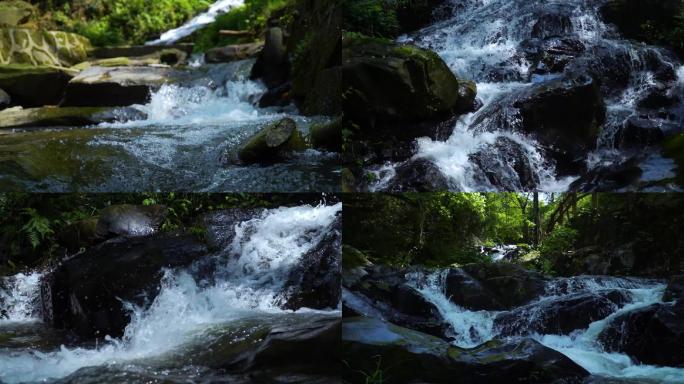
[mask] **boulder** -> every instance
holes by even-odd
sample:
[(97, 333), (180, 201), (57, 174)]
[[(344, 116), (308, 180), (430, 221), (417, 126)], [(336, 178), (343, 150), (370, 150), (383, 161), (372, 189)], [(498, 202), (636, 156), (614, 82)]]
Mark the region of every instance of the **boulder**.
[(484, 185), (489, 184), (498, 190), (513, 191), (530, 191), (536, 189), (539, 183), (539, 177), (534, 169), (532, 164), (526, 153), (521, 145), (510, 138), (504, 137), (500, 137), (492, 144), (483, 145), (482, 149), (470, 157), (471, 161), (482, 171), (476, 175)]
[(684, 367), (684, 307), (670, 304), (654, 304), (647, 307), (634, 310), (617, 317), (599, 334), (598, 339), (606, 351), (625, 353), (641, 364), (646, 364), (675, 367)]
[(88, 39), (76, 34), (58, 31), (49, 31), (33, 29), (15, 28), (0, 28), (0, 65), (17, 64), (36, 66), (48, 66), (69, 67), (86, 60), (89, 52), (92, 48)]
[(106, 122), (114, 122), (124, 117), (132, 119), (143, 117), (142, 113), (138, 111), (119, 110), (103, 107), (49, 107), (22, 109), (21, 106), (0, 111), (0, 129), (9, 128), (34, 127), (46, 127), (65, 126), (69, 127), (94, 125)]
[(291, 271), (286, 283), (285, 303), (284, 308), (295, 310), (302, 308), (312, 308), (317, 309), (336, 308), (341, 301), (342, 235), (342, 218), (339, 214), (330, 230), (326, 232), (325, 237), (312, 249), (303, 256), (298, 266)]
[(436, 306), (428, 301), (415, 289), (407, 284), (405, 275), (408, 271), (382, 266), (369, 266), (363, 269), (365, 274), (358, 271), (348, 271), (344, 274), (355, 273), (357, 278), (344, 277), (345, 282), (354, 282), (354, 284), (345, 288), (344, 303), (347, 310), (361, 315), (374, 317), (387, 320), (399, 325), (445, 339), (450, 327), (445, 322)]
[(90, 67), (69, 81), (62, 105), (67, 106), (127, 106), (135, 104), (144, 104), (148, 102), (152, 91), (160, 88), (163, 84), (179, 80), (185, 74), (179, 71), (167, 68), (153, 67)]
[(669, 281), (663, 296), (663, 301), (669, 302), (672, 301), (677, 301), (678, 305), (684, 303), (684, 285), (684, 275), (678, 275), (672, 277)]
[(496, 317), (494, 324), (500, 335), (505, 337), (517, 335), (524, 335), (536, 333), (541, 334), (567, 335), (576, 330), (585, 329), (593, 322), (605, 318), (616, 311), (619, 307), (628, 302), (630, 298), (623, 292), (617, 290), (612, 290), (607, 292), (595, 293), (580, 293), (534, 303), (501, 314)]
[[(48, 66), (37, 66), (12, 64), (10, 65), (0, 65), (0, 87), (11, 96), (13, 105), (28, 107), (38, 107), (46, 105), (57, 105), (61, 101), (68, 83), (74, 75), (75, 72), (61, 68)], [(40, 88), (40, 92), (35, 91)]]
[(389, 184), (386, 189), (389, 192), (430, 192), (445, 191), (449, 190), (450, 186), (448, 179), (432, 161), (424, 158), (411, 160), (401, 165), (396, 168), (396, 174)]
[(572, 14), (572, 8), (568, 5), (551, 3), (548, 7), (544, 7), (543, 12), (538, 15), (535, 23), (532, 28), (532, 37), (535, 38), (544, 39), (552, 37), (562, 37), (573, 33), (573, 26), (571, 18)]
[(647, 146), (660, 145), (665, 139), (665, 133), (661, 128), (662, 122), (636, 116), (632, 116), (625, 121), (624, 124), (617, 137), (617, 143), (620, 148), (641, 148)]
[(89, 249), (75, 257), (63, 261), (43, 282), (43, 302), (49, 303), (50, 312), (43, 314), (47, 321), (57, 328), (69, 329), (82, 338), (103, 338), (107, 335), (120, 337), (130, 320), (130, 314), (121, 301), (142, 305), (147, 295), (156, 293), (163, 273), (162, 269), (187, 265), (208, 253), (205, 245), (197, 241), (195, 237), (173, 234), (166, 234), (149, 237), (121, 237), (107, 241)]
[(290, 66), (287, 47), (285, 43), (285, 33), (279, 26), (272, 26), (266, 30), (265, 35), (264, 45), (252, 70), (251, 78), (261, 78), (268, 88), (274, 88), (286, 82), (290, 73)]
[[(439, 120), (449, 116), (472, 111), (475, 105), (476, 87), (474, 82), (457, 79), (442, 59), (434, 52), (409, 45), (403, 45), (389, 41), (366, 38), (345, 39), (343, 46), (343, 105), (348, 117), (360, 126), (363, 134), (380, 133), (375, 131), (385, 131), (395, 135), (403, 133), (396, 129), (396, 122), (410, 123), (431, 120)], [(405, 131), (411, 128), (404, 126)]]
[(285, 118), (276, 122), (266, 126), (246, 141), (238, 151), (238, 160), (244, 164), (256, 164), (254, 163), (266, 164), (276, 162), (281, 160), (292, 152), (305, 150), (306, 146), (304, 140), (294, 120)]
[(0, 111), (8, 107), (11, 103), (11, 99), (10, 95), (5, 92), (4, 90), (0, 89)]
[[(480, 282), (481, 286), (490, 291), (496, 299), (503, 307), (502, 309), (508, 309), (523, 305), (539, 297), (545, 292), (546, 284), (546, 278), (540, 273), (528, 270), (516, 264), (510, 263), (493, 263), (489, 264), (470, 264), (461, 268), (470, 276)], [(451, 287), (447, 285), (447, 289), (452, 291), (459, 288)]]
[(203, 215), (200, 221), (200, 226), (206, 230), (205, 240), (209, 248), (214, 251), (225, 249), (231, 245), (235, 236), (235, 226), (243, 222), (258, 217), (262, 211), (261, 209), (230, 209), (224, 210), (216, 211)]
[(483, 310), (499, 310), (506, 308), (491, 291), (484, 287), (481, 282), (475, 279), (462, 269), (453, 268), (448, 271), (445, 280), (445, 296), (449, 297), (451, 301), (459, 306), (467, 309), (476, 311)]
[(97, 233), (97, 228), (99, 217), (95, 216), (90, 218), (79, 221), (69, 225), (57, 234), (59, 242), (69, 250), (74, 251), (94, 244), (103, 240)]
[(35, 13), (35, 8), (30, 4), (24, 1), (18, 0), (7, 0), (3, 1), (0, 1), (0, 27), (16, 27), (28, 23)]
[(342, 152), (342, 145), (343, 137), (342, 139), (343, 122), (342, 117), (338, 117), (326, 123), (314, 124), (309, 127), (309, 137), (312, 147), (332, 152)]
[(101, 210), (96, 229), (97, 236), (104, 239), (118, 236), (131, 237), (142, 237), (152, 235), (158, 231), (169, 210), (164, 205), (152, 205), (146, 206), (125, 204), (123, 205), (112, 205)]
[(622, 163), (603, 165), (599, 165), (591, 170), (580, 178), (572, 183), (569, 188), (571, 191), (588, 192), (609, 192), (616, 191), (629, 186), (638, 181), (643, 172), (636, 157)]
[(223, 47), (219, 47), (210, 49), (205, 52), (205, 61), (208, 63), (220, 63), (229, 62), (253, 58), (257, 57), (261, 52), (264, 47), (264, 43), (249, 43), (247, 44), (230, 45)]
[(521, 129), (535, 136), (538, 140), (556, 160), (560, 164), (560, 168), (571, 168), (568, 164), (576, 163), (578, 157), (582, 158), (586, 153), (595, 148), (600, 127), (605, 122), (606, 114), (606, 107), (597, 81), (591, 76), (581, 74), (579, 75), (569, 75), (563, 78), (542, 83), (534, 87), (514, 103), (514, 107), (518, 108), (521, 120)]
[(155, 55), (160, 55), (160, 52), (172, 50), (177, 50), (183, 52), (186, 56), (190, 56), (194, 50), (194, 44), (188, 43), (177, 43), (179, 44), (163, 45), (153, 45), (131, 46), (116, 46), (98, 47), (92, 50), (92, 56), (99, 59), (108, 59), (120, 57), (141, 57)]
[(589, 375), (587, 371), (562, 354), (544, 346), (534, 340), (525, 338), (507, 342), (499, 341), (491, 341), (473, 349), (464, 349), (452, 346), (441, 339), (394, 325), (377, 319), (363, 318), (345, 318), (342, 327), (342, 359), (346, 362), (343, 372), (343, 379), (349, 382), (364, 382), (366, 375), (381, 370), (385, 381), (393, 383), (453, 383), (455, 377), (460, 382), (480, 384), (488, 383), (532, 382), (539, 383), (566, 382), (578, 382)]

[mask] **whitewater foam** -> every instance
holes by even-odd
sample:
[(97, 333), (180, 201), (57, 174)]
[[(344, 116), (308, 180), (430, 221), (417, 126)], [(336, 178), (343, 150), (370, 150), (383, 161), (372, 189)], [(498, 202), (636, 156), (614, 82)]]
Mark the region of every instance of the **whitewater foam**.
[(33, 272), (29, 274), (21, 273), (13, 276), (2, 278), (0, 285), (0, 325), (4, 322), (15, 322), (40, 321), (40, 281), (43, 275), (39, 272)]

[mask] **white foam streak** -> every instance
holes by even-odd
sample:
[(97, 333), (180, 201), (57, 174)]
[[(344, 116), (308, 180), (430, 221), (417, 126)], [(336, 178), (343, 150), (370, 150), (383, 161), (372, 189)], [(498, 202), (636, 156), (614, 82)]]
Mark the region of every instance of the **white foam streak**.
[(174, 43), (190, 35), (197, 30), (202, 28), (207, 25), (213, 23), (220, 14), (227, 12), (234, 8), (238, 7), (244, 4), (244, 0), (221, 0), (216, 2), (205, 12), (193, 18), (185, 24), (178, 28), (170, 30), (162, 34), (159, 39), (148, 42), (145, 45), (166, 45)]

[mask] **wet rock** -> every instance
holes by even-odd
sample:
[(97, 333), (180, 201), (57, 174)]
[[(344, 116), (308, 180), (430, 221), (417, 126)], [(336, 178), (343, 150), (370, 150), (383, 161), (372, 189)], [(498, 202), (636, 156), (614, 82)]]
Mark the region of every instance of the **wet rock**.
[(551, 37), (560, 37), (568, 35), (573, 32), (573, 25), (571, 19), (571, 15), (572, 9), (568, 6), (564, 6), (560, 4), (550, 4), (541, 14), (537, 16), (537, 20), (532, 29), (532, 37), (534, 38), (545, 39)]
[(171, 268), (187, 265), (208, 253), (204, 244), (198, 242), (195, 237), (172, 234), (166, 234), (149, 237), (118, 238), (107, 241), (89, 249), (73, 258), (63, 261), (43, 283), (43, 300), (51, 303), (52, 313), (44, 316), (52, 321), (53, 326), (71, 330), (81, 338), (102, 338), (106, 335), (120, 337), (130, 320), (129, 311), (125, 309), (122, 300), (142, 305), (148, 294), (154, 296), (163, 273), (161, 268)]
[(614, 312), (621, 306), (628, 302), (630, 298), (620, 290), (614, 290), (609, 292), (593, 293), (582, 293), (561, 297), (556, 299), (537, 302), (503, 313), (496, 317), (494, 324), (502, 336), (524, 335), (534, 333), (543, 334), (566, 335), (578, 329), (585, 329), (593, 322), (605, 318)]
[(657, 84), (650, 89), (645, 95), (638, 100), (636, 104), (638, 108), (656, 110), (672, 108), (681, 102), (681, 98), (675, 94), (670, 94), (670, 88), (662, 84)]
[(342, 134), (343, 120), (341, 116), (331, 121), (326, 123), (314, 124), (310, 127), (310, 132), (309, 136), (312, 147), (332, 152), (342, 152)]
[(617, 140), (621, 148), (643, 148), (641, 147), (661, 144), (665, 139), (665, 134), (661, 127), (662, 123), (654, 120), (642, 118), (635, 116), (633, 116), (626, 120), (618, 136)]
[(477, 174), (477, 177), (482, 177), (481, 183), (493, 185), (497, 190), (516, 191), (528, 191), (536, 189), (539, 182), (539, 177), (535, 171), (530, 160), (521, 145), (505, 136), (497, 139), (495, 143), (485, 145), (482, 150), (471, 156), (471, 161), (483, 171)]
[(598, 338), (599, 342), (603, 345), (606, 351), (625, 353), (641, 364), (647, 364), (676, 367), (684, 367), (684, 306), (678, 306), (670, 304), (654, 304), (647, 307), (634, 310), (619, 316), (614, 319), (607, 328), (602, 331)]
[(684, 302), (684, 275), (678, 275), (672, 277), (669, 282), (663, 296), (663, 301), (669, 302), (670, 301), (677, 301), (678, 305)]
[(532, 81), (536, 82), (545, 80), (544, 75), (553, 74), (560, 74), (572, 60), (582, 55), (585, 51), (585, 46), (579, 39), (569, 38), (550, 38), (538, 43), (537, 52), (529, 58), (536, 63), (532, 69)]
[(262, 211), (261, 209), (232, 209), (216, 211), (206, 214), (200, 219), (200, 226), (206, 230), (205, 239), (209, 249), (216, 251), (225, 249), (232, 244), (235, 234), (235, 227), (242, 222), (249, 220), (253, 218), (259, 217)]
[(102, 240), (104, 240), (97, 235), (97, 226), (99, 218), (98, 216), (79, 221), (68, 226), (57, 235), (59, 242), (70, 250), (77, 250), (94, 244)]
[(300, 151), (306, 148), (305, 142), (294, 120), (288, 118), (284, 118), (262, 129), (249, 139), (238, 151), (238, 160), (244, 164), (267, 163), (277, 162), (281, 160), (293, 151)]
[(190, 56), (194, 50), (194, 44), (188, 43), (178, 43), (180, 44), (162, 45), (152, 45), (130, 46), (118, 46), (98, 47), (93, 49), (92, 53), (93, 57), (100, 59), (108, 59), (122, 57), (134, 57), (157, 56), (162, 52), (170, 50), (177, 50), (182, 51), (185, 55)]
[[(428, 301), (417, 291), (412, 287), (406, 284), (406, 271), (382, 266), (370, 266), (363, 269), (366, 274), (360, 274), (356, 270), (357, 278), (351, 279), (345, 278), (345, 282), (354, 281), (354, 285), (345, 287), (344, 302), (348, 312), (352, 311), (358, 314), (384, 319), (405, 327), (443, 338), (447, 338), (448, 327), (439, 312), (436, 306)], [(346, 275), (350, 271), (345, 271)]]
[(633, 158), (623, 163), (604, 165), (599, 165), (571, 184), (569, 188), (571, 191), (590, 192), (588, 191), (599, 192), (605, 192), (616, 191), (629, 186), (638, 181), (643, 172), (636, 158)]
[(286, 82), (288, 78), (290, 70), (290, 66), (285, 41), (284, 31), (278, 26), (272, 26), (266, 30), (264, 46), (252, 70), (251, 74), (252, 78), (261, 78), (268, 88), (274, 88)]
[(289, 81), (282, 84), (273, 88), (267, 90), (262, 96), (259, 101), (259, 107), (264, 108), (276, 106), (277, 107), (284, 107), (291, 104), (292, 100), (290, 96), (290, 93), (292, 85)]
[(142, 118), (144, 115), (136, 111), (119, 111), (111, 108), (99, 107), (50, 107), (21, 109), (20, 107), (6, 109), (0, 112), (0, 128), (43, 127), (68, 126), (72, 127), (93, 125), (105, 122), (113, 122), (118, 120), (123, 116), (127, 116), (132, 120), (136, 118)]
[(230, 45), (223, 47), (213, 48), (205, 52), (205, 61), (208, 63), (222, 63), (254, 58), (259, 55), (264, 47), (264, 43), (251, 43), (247, 44)]
[[(672, 15), (680, 15), (683, 8), (681, 1), (677, 0), (623, 0), (619, 1), (609, 1), (602, 5), (600, 9), (601, 16), (609, 23), (615, 24), (620, 32), (624, 37), (645, 40), (653, 39), (653, 34), (658, 32), (658, 30), (670, 30), (675, 27), (675, 19)], [(643, 26), (650, 25), (652, 30), (655, 25), (659, 27), (654, 31)]]
[(532, 382), (542, 383), (561, 382), (577, 382), (590, 374), (561, 353), (552, 350), (531, 339), (521, 339), (508, 342), (492, 341), (472, 349), (465, 349), (454, 347), (440, 339), (375, 319), (363, 318), (345, 318), (342, 327), (342, 359), (347, 362), (343, 371), (343, 378), (349, 382), (363, 382), (364, 378), (363, 373), (374, 372), (379, 367), (383, 372), (383, 379), (393, 383), (415, 383), (419, 382), (442, 383), (453, 383), (455, 378), (464, 382), (481, 384), (488, 383)]
[(8, 107), (11, 103), (11, 99), (10, 95), (5, 92), (4, 90), (0, 89), (0, 111)]
[(164, 205), (151, 205), (147, 206), (123, 204), (125, 205), (112, 205), (101, 210), (96, 230), (97, 234), (100, 238), (109, 238), (118, 236), (131, 237), (140, 237), (152, 235), (158, 231), (169, 210)]
[(407, 123), (443, 119), (452, 115), (468, 112), (473, 109), (476, 93), (476, 88), (474, 83), (456, 78), (444, 62), (436, 53), (413, 46), (400, 44), (381, 40), (360, 38), (343, 41), (343, 106), (350, 119), (359, 124), (365, 135), (378, 131), (388, 131), (395, 135), (401, 133), (397, 128), (396, 122)]
[(578, 155), (585, 154), (595, 148), (600, 126), (604, 123), (606, 115), (606, 107), (597, 81), (589, 75), (568, 75), (561, 79), (545, 82), (536, 86), (526, 95), (514, 103), (514, 107), (519, 109), (521, 120), (521, 127), (523, 131), (533, 134), (557, 162), (565, 164), (574, 162)]
[(296, 310), (303, 307), (317, 309), (336, 308), (341, 300), (342, 236), (342, 218), (339, 214), (330, 230), (326, 232), (326, 236), (312, 249), (303, 256), (299, 265), (291, 272), (285, 285), (286, 289), (286, 301), (285, 308)]
[(586, 73), (600, 80), (600, 86), (605, 95), (618, 96), (630, 83), (632, 71), (632, 59), (631, 52), (626, 47), (616, 47), (607, 43), (592, 46), (591, 57), (581, 57), (569, 62), (566, 68), (566, 72), (571, 73)]
[(454, 303), (470, 310), (499, 310), (507, 307), (501, 304), (495, 294), (484, 287), (481, 282), (475, 279), (471, 276), (461, 269), (450, 269), (447, 273), (445, 280), (445, 295)]
[[(503, 307), (508, 309), (525, 304), (538, 297), (545, 292), (546, 280), (540, 273), (528, 270), (518, 265), (511, 263), (493, 263), (491, 264), (471, 264), (467, 265), (462, 268), (465, 272), (473, 278), (479, 281), (482, 286), (493, 294), (497, 302), (503, 305)], [(458, 288), (446, 287), (451, 290)]]
[[(14, 64), (0, 66), (0, 86), (5, 92), (11, 96), (13, 105), (28, 107), (35, 107), (47, 105), (56, 105), (60, 103), (68, 83), (73, 76), (73, 72), (60, 68), (44, 66), (40, 66), (20, 65)], [(35, 91), (40, 88), (40, 92)]]
[(62, 105), (67, 106), (126, 106), (136, 104), (144, 104), (148, 102), (151, 92), (164, 84), (181, 78), (183, 73), (169, 68), (149, 67), (92, 67), (85, 70), (69, 81)]
[(449, 182), (447, 178), (434, 163), (427, 159), (422, 158), (410, 161), (397, 167), (395, 176), (387, 187), (387, 192), (432, 192), (449, 190)]

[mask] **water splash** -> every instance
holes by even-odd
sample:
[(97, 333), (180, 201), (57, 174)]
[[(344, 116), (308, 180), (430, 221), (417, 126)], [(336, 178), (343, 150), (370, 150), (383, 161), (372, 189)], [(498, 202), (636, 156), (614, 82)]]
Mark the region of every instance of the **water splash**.
[(221, 0), (216, 2), (205, 12), (193, 18), (181, 27), (164, 32), (159, 39), (147, 42), (146, 45), (166, 45), (174, 43), (185, 37), (189, 36), (194, 32), (214, 22), (218, 16), (244, 4), (244, 0)]
[(40, 281), (43, 275), (39, 271), (28, 274), (21, 273), (13, 276), (3, 278), (0, 282), (0, 325), (4, 322), (16, 322), (39, 321), (41, 316), (40, 309)]
[[(281, 314), (292, 312), (281, 309), (279, 297), (288, 274), (298, 263), (303, 255), (320, 241), (342, 209), (341, 203), (333, 205), (303, 206), (265, 210), (259, 217), (236, 225), (234, 242), (215, 257), (219, 265), (212, 279), (198, 280), (189, 270), (166, 270), (162, 280), (159, 293), (148, 307), (127, 306), (131, 312), (131, 320), (121, 339), (106, 338), (106, 343), (94, 349), (65, 347), (53, 352), (0, 352), (0, 381), (7, 383), (31, 382), (64, 377), (83, 367), (117, 364), (158, 357), (201, 339), (203, 334), (209, 327), (261, 314)], [(317, 312), (337, 315), (340, 310), (318, 311), (304, 308), (297, 312)]]

